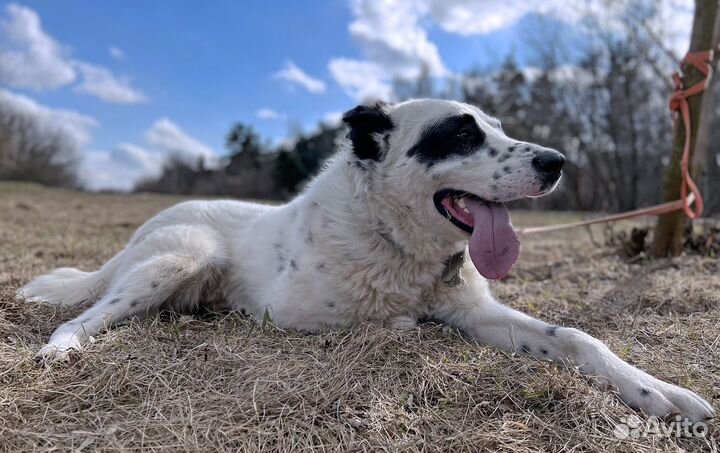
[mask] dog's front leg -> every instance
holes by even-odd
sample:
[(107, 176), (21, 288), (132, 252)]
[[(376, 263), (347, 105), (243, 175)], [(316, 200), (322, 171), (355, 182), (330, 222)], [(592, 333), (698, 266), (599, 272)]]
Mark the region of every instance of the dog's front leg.
[(612, 352), (605, 344), (580, 330), (551, 325), (500, 304), (492, 297), (483, 282), (473, 282), (460, 288), (450, 290), (435, 312), (434, 316), (462, 330), (481, 342), (493, 345), (507, 351), (530, 355), (538, 359), (547, 360), (578, 366), (581, 372), (617, 389), (622, 400), (631, 407), (638, 408), (647, 414), (661, 417), (677, 414), (695, 422), (711, 418), (715, 413), (711, 405), (693, 392), (659, 380), (625, 362)]

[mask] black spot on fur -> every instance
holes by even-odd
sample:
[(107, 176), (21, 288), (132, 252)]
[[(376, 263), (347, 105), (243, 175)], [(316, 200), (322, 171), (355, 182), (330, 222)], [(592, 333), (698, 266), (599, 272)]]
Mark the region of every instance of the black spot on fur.
[(314, 243), (313, 242), (313, 236), (312, 231), (308, 231), (308, 233), (306, 237), (306, 242), (310, 244)]
[(531, 147), (530, 146), (526, 146), (525, 149), (526, 152), (530, 152), (531, 151)]
[(543, 348), (540, 351), (542, 355), (548, 355), (548, 350)]
[(503, 167), (503, 172), (507, 173), (511, 173), (511, 167), (507, 165)]
[(331, 301), (327, 301), (326, 304), (327, 307), (329, 308), (333, 308), (335, 307), (335, 303)]
[(498, 154), (498, 150), (493, 147), (489, 147), (488, 150), (488, 155), (493, 158), (497, 156)]
[(364, 172), (365, 172), (369, 169), (362, 163), (364, 162), (357, 160), (352, 162), (352, 165), (356, 168)]
[(160, 283), (156, 281), (152, 281), (154, 282), (151, 282), (151, 288), (154, 289), (158, 288), (159, 284)]
[(501, 174), (499, 172), (495, 171), (492, 176), (493, 179), (495, 180), (499, 180), (501, 178)]
[(352, 143), (354, 152), (359, 159), (371, 159), (377, 161), (382, 160), (382, 151), (374, 135), (380, 133), (393, 129), (394, 125), (386, 110), (386, 104), (379, 102), (370, 106), (359, 106), (345, 113), (342, 120), (349, 126), (349, 131), (347, 137)]
[(515, 150), (515, 145), (511, 145), (513, 146), (508, 147), (508, 150), (507, 151), (511, 153)]
[(504, 154), (498, 158), (498, 162), (502, 162), (501, 163), (507, 160), (511, 157), (510, 153), (506, 153)]
[(646, 397), (650, 395), (651, 391), (645, 388), (641, 388), (640, 391), (641, 396)]
[(134, 300), (130, 303), (130, 307), (135, 307), (139, 305), (140, 304), (140, 300)]
[(297, 263), (295, 259), (290, 259), (289, 263), (291, 268), (295, 270), (299, 269), (298, 268)]
[(319, 206), (320, 205), (316, 202), (311, 202), (311, 204), (310, 204), (312, 208), (315, 208)]
[(522, 353), (529, 354), (531, 353), (531, 350), (529, 346), (525, 344), (523, 344), (520, 349)]
[(545, 331), (546, 335), (551, 336), (555, 336), (558, 328), (557, 326), (550, 326), (545, 329)]
[(330, 224), (334, 224), (336, 223), (335, 220), (332, 219), (326, 216), (323, 216), (322, 225), (324, 227), (326, 227), (330, 225)]
[(496, 184), (492, 184), (490, 187), (493, 192), (497, 192), (499, 188)]
[(316, 265), (316, 269), (321, 270), (325, 268), (325, 264), (323, 263), (319, 263)]
[(110, 305), (111, 305), (119, 303), (121, 299), (119, 298), (115, 298), (111, 300), (107, 303)]
[(421, 135), (417, 143), (407, 151), (407, 155), (416, 159), (429, 167), (436, 163), (449, 158), (459, 156), (467, 156), (477, 151), (483, 144), (485, 140), (485, 134), (478, 126), (473, 116), (469, 114), (463, 114), (442, 119), (426, 128)]

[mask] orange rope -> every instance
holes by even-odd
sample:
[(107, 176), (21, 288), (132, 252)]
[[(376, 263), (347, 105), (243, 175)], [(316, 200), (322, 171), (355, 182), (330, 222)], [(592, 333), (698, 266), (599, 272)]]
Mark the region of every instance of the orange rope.
[[(707, 88), (712, 77), (712, 61), (714, 57), (713, 50), (698, 52), (688, 52), (681, 62), (682, 65), (692, 65), (705, 76), (703, 80), (686, 89), (683, 88), (683, 80), (677, 71), (672, 75), (675, 87), (669, 105), (672, 113), (678, 112), (685, 128), (685, 138), (681, 163), (682, 180), (681, 185), (681, 199), (649, 207), (589, 220), (556, 225), (520, 228), (516, 230), (521, 234), (527, 234), (552, 231), (594, 224), (621, 220), (645, 216), (658, 215), (679, 210), (683, 210), (689, 218), (694, 219), (702, 215), (704, 205), (701, 193), (690, 174), (691, 128), (689, 108), (687, 98), (699, 94)], [(694, 211), (692, 207), (694, 202)]]
[(672, 112), (679, 112), (685, 128), (685, 139), (681, 165), (682, 176), (681, 195), (683, 200), (687, 198), (688, 188), (696, 196), (694, 212), (687, 203), (683, 207), (685, 214), (692, 219), (701, 216), (704, 208), (703, 200), (699, 190), (690, 175), (689, 171), (691, 144), (691, 125), (689, 109), (687, 98), (700, 93), (707, 88), (712, 76), (712, 67), (710, 63), (714, 57), (713, 50), (700, 52), (690, 52), (682, 59), (681, 65), (691, 64), (704, 75), (704, 80), (686, 89), (683, 89), (683, 81), (678, 72), (673, 73), (675, 90), (670, 99), (669, 107)]

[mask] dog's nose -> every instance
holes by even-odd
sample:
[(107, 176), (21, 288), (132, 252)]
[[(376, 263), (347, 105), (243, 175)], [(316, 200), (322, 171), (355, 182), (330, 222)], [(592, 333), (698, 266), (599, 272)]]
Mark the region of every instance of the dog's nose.
[(538, 152), (532, 160), (532, 165), (542, 176), (550, 178), (556, 177), (560, 172), (565, 161), (564, 157), (560, 152), (549, 150), (548, 150)]

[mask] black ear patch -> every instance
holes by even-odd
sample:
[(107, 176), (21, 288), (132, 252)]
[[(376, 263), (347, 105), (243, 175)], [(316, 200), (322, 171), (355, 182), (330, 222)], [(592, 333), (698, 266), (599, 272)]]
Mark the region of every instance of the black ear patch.
[(386, 111), (386, 104), (379, 102), (370, 106), (359, 106), (347, 112), (343, 116), (343, 120), (349, 127), (348, 137), (352, 143), (354, 152), (360, 159), (372, 159), (378, 161), (382, 159), (380, 146), (373, 134), (382, 133), (386, 131), (391, 130), (394, 126), (391, 119)]

